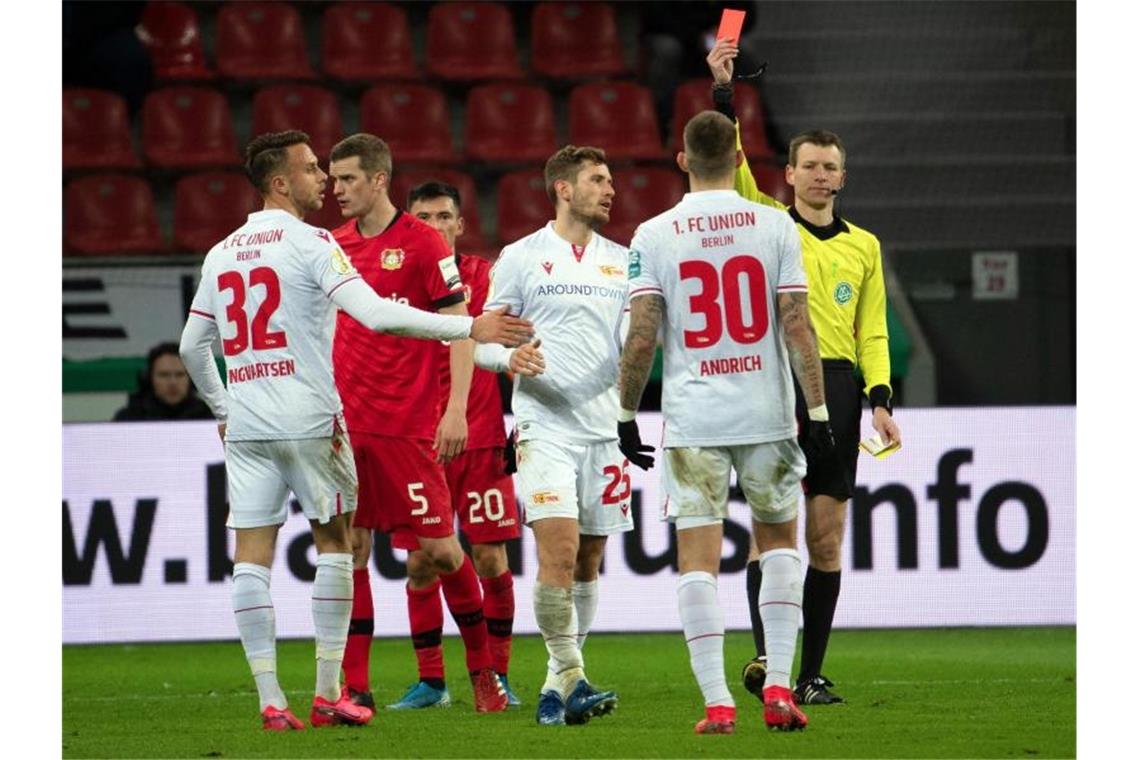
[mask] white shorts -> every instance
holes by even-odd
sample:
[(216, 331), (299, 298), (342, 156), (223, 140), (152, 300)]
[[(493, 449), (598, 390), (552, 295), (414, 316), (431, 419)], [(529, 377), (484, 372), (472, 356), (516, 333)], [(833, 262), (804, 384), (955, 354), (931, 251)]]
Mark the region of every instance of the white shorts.
[(525, 511), (526, 524), (549, 517), (566, 517), (579, 521), (579, 533), (587, 535), (609, 535), (632, 530), (631, 499), (632, 489), (628, 471), (629, 464), (614, 441), (583, 445), (531, 439), (519, 442), (517, 446), (518, 477), (517, 492)]
[(797, 516), (800, 497), (802, 493), (801, 481), (806, 471), (806, 459), (794, 438), (775, 442), (719, 447), (679, 447), (665, 449), (663, 480), (665, 495), (665, 519), (674, 522), (680, 517), (691, 528), (690, 518), (709, 518), (720, 521), (728, 516), (727, 506), (730, 469), (735, 469), (738, 480), (756, 521), (775, 524), (787, 522)]
[(337, 515), (353, 512), (357, 504), (357, 479), (352, 451), (347, 434), (338, 426), (332, 437), (294, 440), (240, 441), (225, 443), (225, 453), (230, 509), (227, 526), (234, 529), (251, 528), (284, 524), (288, 515), (286, 499), (291, 490), (300, 503), (305, 517), (324, 524)]

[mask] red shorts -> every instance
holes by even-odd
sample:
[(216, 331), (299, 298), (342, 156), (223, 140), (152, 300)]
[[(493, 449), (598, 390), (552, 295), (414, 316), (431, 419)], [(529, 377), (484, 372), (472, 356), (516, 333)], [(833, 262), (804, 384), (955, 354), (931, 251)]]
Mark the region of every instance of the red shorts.
[(350, 433), (359, 484), (358, 506), (353, 518), (353, 527), (368, 528), (390, 534), (392, 547), (408, 550), (420, 549), (417, 537), (442, 538), (454, 534), (454, 518), (443, 466), (437, 461), (429, 441), (358, 433)]
[(451, 494), (453, 511), (459, 515), (461, 529), (471, 544), (497, 543), (520, 536), (519, 515), (512, 477), (504, 472), (503, 447), (465, 450), (446, 466), (447, 484)]

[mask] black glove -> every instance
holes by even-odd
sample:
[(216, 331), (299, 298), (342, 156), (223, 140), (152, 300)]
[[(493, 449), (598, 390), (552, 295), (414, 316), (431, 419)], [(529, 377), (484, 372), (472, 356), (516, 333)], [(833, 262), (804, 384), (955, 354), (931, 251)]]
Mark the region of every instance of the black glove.
[(516, 444), (517, 430), (513, 430), (508, 435), (503, 449), (504, 469), (505, 474), (511, 475), (517, 472), (517, 463)]
[(656, 450), (651, 446), (642, 444), (636, 419), (618, 423), (619, 448), (626, 458), (635, 465), (644, 470), (652, 468), (654, 464), (654, 458), (646, 453)]
[(815, 460), (825, 460), (834, 456), (836, 451), (836, 445), (829, 421), (809, 421), (806, 434), (801, 441), (801, 447), (804, 451), (805, 455)]

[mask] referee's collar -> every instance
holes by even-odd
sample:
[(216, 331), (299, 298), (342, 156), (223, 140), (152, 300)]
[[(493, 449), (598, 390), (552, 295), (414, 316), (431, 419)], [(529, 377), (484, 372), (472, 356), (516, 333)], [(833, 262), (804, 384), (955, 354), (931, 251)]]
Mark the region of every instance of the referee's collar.
[(828, 240), (836, 236), (842, 232), (850, 233), (850, 228), (836, 211), (833, 220), (829, 225), (821, 226), (815, 225), (805, 220), (796, 209), (794, 205), (789, 206), (789, 212), (795, 222), (801, 225), (816, 238), (822, 241)]

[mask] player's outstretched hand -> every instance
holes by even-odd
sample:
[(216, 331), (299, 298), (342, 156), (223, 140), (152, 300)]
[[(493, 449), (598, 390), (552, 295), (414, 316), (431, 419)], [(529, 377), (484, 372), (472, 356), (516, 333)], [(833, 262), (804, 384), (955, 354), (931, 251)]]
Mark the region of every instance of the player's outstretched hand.
[(654, 466), (654, 458), (647, 452), (654, 452), (655, 448), (641, 442), (638, 426), (636, 420), (632, 420), (618, 423), (619, 448), (628, 460), (643, 470), (648, 470)]
[(806, 438), (801, 442), (806, 454), (817, 460), (830, 458), (835, 455), (836, 446), (832, 430), (828, 421), (809, 421)]
[(731, 82), (734, 68), (734, 58), (739, 54), (739, 48), (730, 41), (721, 39), (716, 41), (706, 58), (707, 62), (716, 84), (727, 84)]
[(539, 348), (541, 344), (541, 337), (531, 342), (521, 345), (511, 353), (509, 366), (512, 372), (519, 375), (528, 376), (534, 376), (544, 373), (545, 363), (543, 355)]
[(486, 312), (475, 318), (472, 327), (470, 337), (478, 343), (498, 343), (510, 347), (515, 347), (530, 340), (533, 335), (533, 325), (529, 321), (508, 315), (506, 306)]

